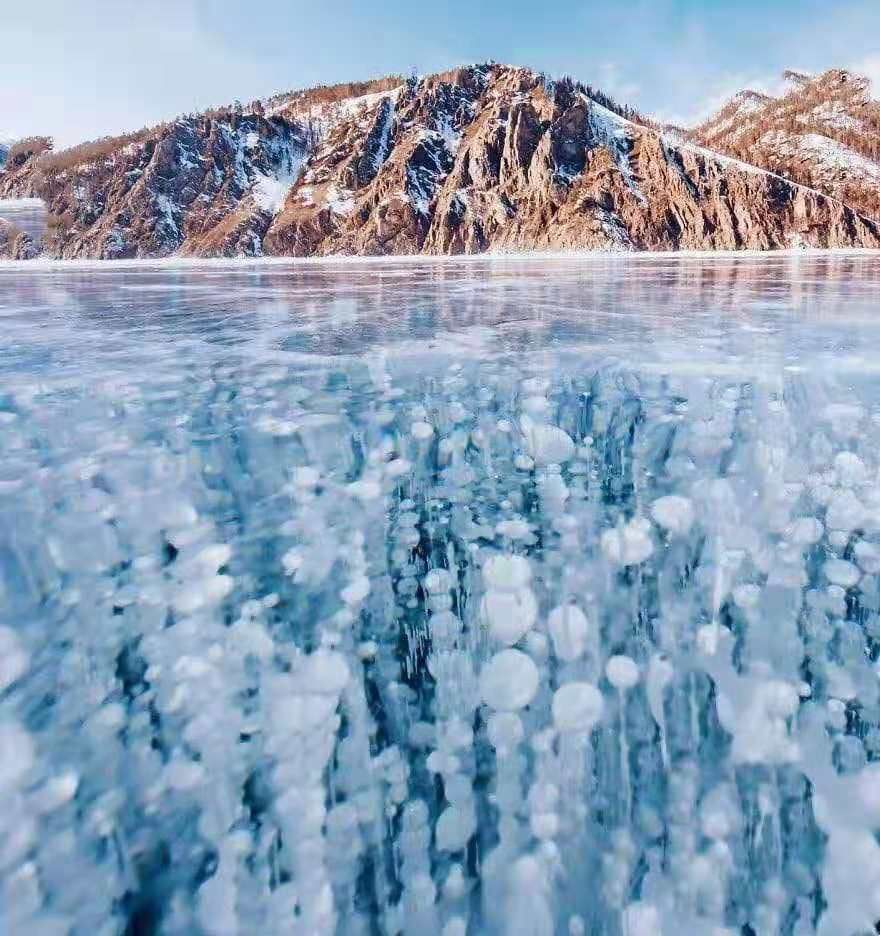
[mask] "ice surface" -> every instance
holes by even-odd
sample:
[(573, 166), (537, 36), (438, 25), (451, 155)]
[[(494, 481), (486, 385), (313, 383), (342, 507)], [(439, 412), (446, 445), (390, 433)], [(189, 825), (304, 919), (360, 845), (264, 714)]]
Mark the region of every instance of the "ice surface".
[(877, 365), (879, 260), (871, 255), (695, 259), (654, 257), (552, 261), (496, 260), (0, 267), (0, 932), (5, 934), (395, 936), (863, 935), (880, 920), (880, 379)]

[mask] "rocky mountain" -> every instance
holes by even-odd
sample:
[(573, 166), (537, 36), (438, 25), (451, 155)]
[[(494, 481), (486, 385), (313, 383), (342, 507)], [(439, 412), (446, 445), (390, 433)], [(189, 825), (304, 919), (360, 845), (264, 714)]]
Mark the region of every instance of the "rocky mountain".
[(186, 118), (138, 134), (90, 143), (61, 152), (43, 151), (0, 174), (0, 197), (42, 197), (51, 212), (44, 247), (51, 256), (112, 258), (165, 256), (175, 253), (250, 255), (257, 253), (285, 181), (296, 177), (306, 148), (296, 126), (281, 120), (267, 120), (258, 113), (242, 114), (232, 110)]
[(787, 91), (776, 97), (752, 91), (742, 91), (690, 135), (693, 140), (705, 146), (761, 167), (840, 199), (870, 217), (880, 218), (880, 102), (872, 99), (869, 81), (845, 70), (834, 69), (815, 76), (792, 71), (786, 72)]
[[(803, 245), (821, 247), (880, 247), (879, 225), (835, 197), (707, 148), (702, 137), (667, 132), (590, 88), (568, 79), (555, 81), (527, 69), (492, 64), (467, 67), (418, 79), (394, 78), (283, 95), (264, 102), (183, 118), (139, 133), (58, 152), (35, 152), (0, 174), (0, 197), (32, 195), (46, 200), (51, 215), (45, 250), (57, 257), (151, 257), (175, 254), (198, 256), (459, 253), (490, 251), (604, 249), (769, 249)], [(742, 120), (758, 102), (744, 99), (740, 106)]]

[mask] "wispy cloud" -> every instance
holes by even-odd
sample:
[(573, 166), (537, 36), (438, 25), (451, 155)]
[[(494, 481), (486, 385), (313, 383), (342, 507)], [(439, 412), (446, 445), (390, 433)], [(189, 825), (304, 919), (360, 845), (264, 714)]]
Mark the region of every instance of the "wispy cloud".
[(876, 99), (880, 99), (880, 54), (876, 54), (859, 60), (849, 66), (851, 70), (868, 78), (872, 83), (871, 94)]
[(599, 88), (618, 100), (622, 103), (630, 103), (642, 93), (642, 86), (630, 76), (626, 76), (618, 64), (613, 62), (605, 62), (600, 64), (597, 70), (598, 74), (595, 80)]
[(785, 92), (787, 85), (781, 74), (744, 72), (713, 76), (700, 83), (700, 93), (696, 95), (686, 108), (671, 110), (660, 109), (652, 115), (662, 123), (670, 123), (682, 126), (693, 126), (705, 120), (720, 109), (738, 93), (745, 90), (751, 90), (775, 97)]

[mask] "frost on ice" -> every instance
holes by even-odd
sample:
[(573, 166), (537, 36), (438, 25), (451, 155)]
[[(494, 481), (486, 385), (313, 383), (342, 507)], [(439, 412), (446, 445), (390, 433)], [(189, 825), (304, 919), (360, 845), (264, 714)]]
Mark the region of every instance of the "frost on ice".
[(265, 309), (205, 318), (154, 309), (115, 332), (102, 315), (51, 315), (38, 327), (4, 310), (10, 359), (0, 372), (0, 929), (11, 934), (216, 934), (526, 936), (755, 934), (759, 936), (860, 936), (880, 921), (880, 422), (870, 385), (800, 370), (623, 363), (592, 343), (570, 355), (534, 333), (474, 328), (393, 345), (394, 315), (352, 336), (358, 306), (343, 323), (322, 319), (310, 271), (292, 316)]

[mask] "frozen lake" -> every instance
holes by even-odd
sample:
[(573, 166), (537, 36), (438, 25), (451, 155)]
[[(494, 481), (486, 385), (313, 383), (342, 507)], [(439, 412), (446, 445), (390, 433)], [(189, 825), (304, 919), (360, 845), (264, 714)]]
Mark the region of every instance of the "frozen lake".
[(0, 267), (0, 931), (18, 936), (360, 934), (694, 936), (847, 936), (872, 932), (880, 906), (880, 263), (876, 255), (734, 258), (593, 258), (584, 260)]

